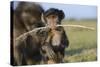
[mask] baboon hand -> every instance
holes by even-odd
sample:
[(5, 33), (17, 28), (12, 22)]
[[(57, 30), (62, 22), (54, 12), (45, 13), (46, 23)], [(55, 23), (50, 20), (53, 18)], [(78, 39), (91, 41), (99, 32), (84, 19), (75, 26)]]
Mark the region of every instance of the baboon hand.
[(44, 50), (45, 51), (48, 58), (51, 59), (56, 60), (56, 54), (53, 50), (51, 46), (49, 44), (45, 44), (47, 45), (42, 46), (42, 50)]

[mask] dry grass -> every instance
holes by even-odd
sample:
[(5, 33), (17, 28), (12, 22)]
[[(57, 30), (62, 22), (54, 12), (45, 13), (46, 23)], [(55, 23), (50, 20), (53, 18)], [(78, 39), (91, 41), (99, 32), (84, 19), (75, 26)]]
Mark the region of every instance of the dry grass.
[(67, 62), (77, 62), (92, 61), (96, 61), (97, 59), (97, 36), (96, 25), (96, 21), (70, 21), (72, 22), (68, 21), (64, 21), (63, 24), (77, 24), (91, 27), (95, 28), (95, 31), (85, 29), (81, 28), (77, 28), (65, 27), (65, 30), (68, 36), (70, 43), (69, 47), (67, 48), (66, 48), (65, 52), (65, 56), (64, 61)]

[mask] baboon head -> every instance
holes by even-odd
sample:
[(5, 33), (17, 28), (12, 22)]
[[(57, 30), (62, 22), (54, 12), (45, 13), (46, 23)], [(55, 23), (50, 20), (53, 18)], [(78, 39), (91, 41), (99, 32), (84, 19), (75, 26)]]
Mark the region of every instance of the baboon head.
[(44, 14), (45, 21), (48, 26), (50, 26), (50, 28), (55, 28), (57, 24), (61, 24), (61, 21), (65, 16), (63, 11), (58, 9), (52, 8), (51, 8), (47, 10)]
[(29, 30), (32, 25), (36, 26), (40, 25), (37, 23), (41, 22), (41, 14), (45, 11), (43, 9), (39, 4), (30, 2), (20, 2), (16, 8), (15, 11), (15, 15), (16, 13), (17, 19), (18, 17), (20, 21), (26, 25)]

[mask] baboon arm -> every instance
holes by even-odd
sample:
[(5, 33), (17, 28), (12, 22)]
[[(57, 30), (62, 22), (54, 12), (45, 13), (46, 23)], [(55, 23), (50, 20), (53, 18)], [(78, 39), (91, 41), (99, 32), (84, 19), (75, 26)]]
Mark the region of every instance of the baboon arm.
[(66, 33), (64, 32), (66, 31), (63, 31), (62, 38), (62, 42), (61, 43), (65, 46), (63, 47), (68, 47), (69, 45), (69, 41)]

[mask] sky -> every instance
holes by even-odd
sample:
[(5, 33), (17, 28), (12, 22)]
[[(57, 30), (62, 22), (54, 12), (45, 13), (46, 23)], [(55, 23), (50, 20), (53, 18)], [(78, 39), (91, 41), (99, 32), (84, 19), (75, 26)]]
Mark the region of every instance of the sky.
[[(53, 3), (40, 3), (39, 2), (40, 6), (41, 4), (45, 11), (46, 10), (50, 8), (56, 8), (64, 11), (65, 15), (65, 18), (70, 19), (70, 18), (81, 19), (88, 19), (89, 17), (89, 19), (93, 18), (97, 18), (97, 7), (95, 6), (82, 5), (68, 4), (59, 4), (55, 3), (57, 4)], [(14, 2), (14, 9), (15, 9), (18, 3), (19, 2)]]

